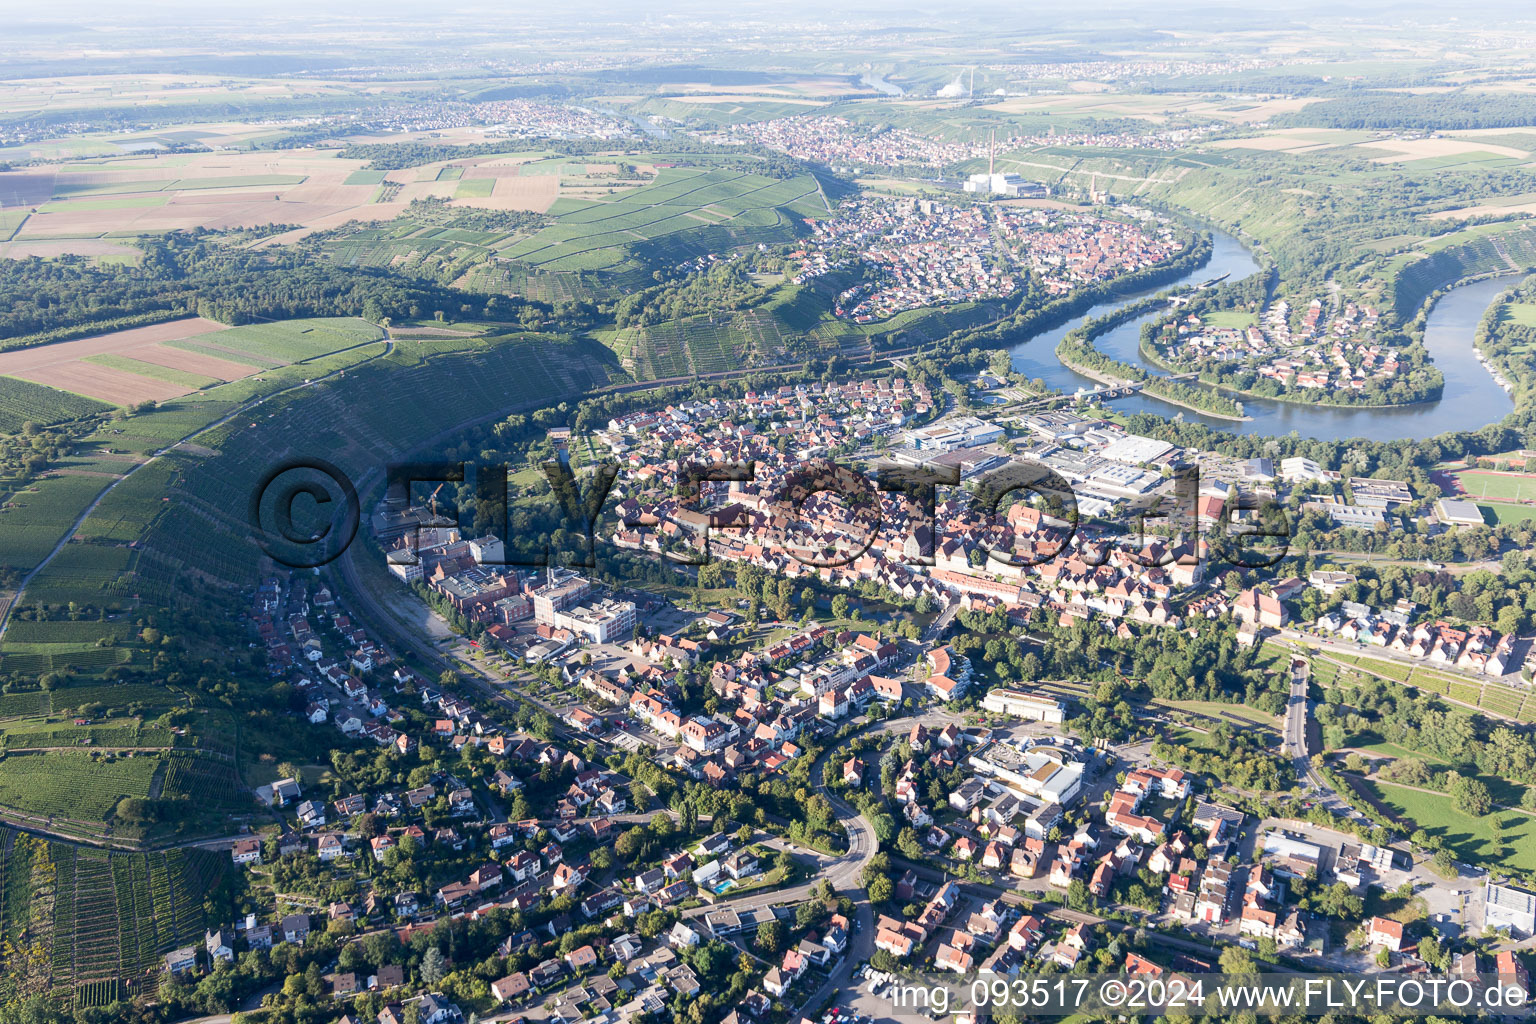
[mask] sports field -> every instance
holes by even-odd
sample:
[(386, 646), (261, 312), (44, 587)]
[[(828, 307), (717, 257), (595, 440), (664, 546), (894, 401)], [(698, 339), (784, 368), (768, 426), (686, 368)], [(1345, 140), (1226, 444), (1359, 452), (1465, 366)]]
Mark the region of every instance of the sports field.
[(1512, 474), (1478, 470), (1468, 470), (1451, 474), (1467, 497), (1474, 499), (1484, 498), (1494, 501), (1516, 502), (1536, 500), (1536, 475)]

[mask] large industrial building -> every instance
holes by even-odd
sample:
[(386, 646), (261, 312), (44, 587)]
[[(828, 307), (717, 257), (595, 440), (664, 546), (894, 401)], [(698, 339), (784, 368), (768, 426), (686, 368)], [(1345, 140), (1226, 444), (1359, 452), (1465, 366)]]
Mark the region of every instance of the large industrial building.
[(1508, 930), (1513, 938), (1526, 938), (1536, 933), (1536, 896), (1526, 891), (1493, 883), (1490, 878), (1485, 887), (1485, 927), (1494, 930)]

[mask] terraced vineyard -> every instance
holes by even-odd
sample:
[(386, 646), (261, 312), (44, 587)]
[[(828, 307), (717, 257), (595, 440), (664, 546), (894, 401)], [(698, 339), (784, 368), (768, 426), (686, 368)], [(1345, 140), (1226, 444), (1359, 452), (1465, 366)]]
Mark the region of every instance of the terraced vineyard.
[(640, 380), (725, 371), (776, 359), (786, 343), (771, 315), (757, 310), (686, 319), (649, 327), (631, 328), (618, 332), (614, 342), (615, 349), (625, 354), (626, 364)]
[(606, 275), (569, 271), (538, 271), (502, 259), (473, 267), (469, 276), (459, 284), (474, 291), (516, 295), (547, 303), (589, 301), (613, 297), (618, 291)]
[(161, 793), (163, 799), (186, 799), (203, 808), (244, 809), (251, 801), (241, 794), (232, 762), (221, 757), (177, 751), (169, 756)]
[(1488, 273), (1512, 271), (1517, 267), (1536, 268), (1536, 233), (1524, 225), (1496, 235), (1483, 235), (1457, 245), (1451, 245), (1405, 266), (1392, 282), (1392, 305), (1399, 318), (1410, 320), (1430, 293), (1465, 277)]
[(1354, 666), (1363, 672), (1445, 696), (1452, 700), (1488, 711), (1492, 714), (1527, 722), (1536, 722), (1536, 689), (1524, 688), (1488, 679), (1364, 656), (1330, 653), (1329, 659)]
[(0, 958), (0, 998), (9, 999), (44, 990), (72, 997), (77, 1006), (101, 1006), (142, 987), (159, 968), (162, 955), (176, 946), (200, 941), (203, 931), (202, 897), (223, 877), (224, 857), (201, 850), (130, 854), (51, 841), (0, 828)]

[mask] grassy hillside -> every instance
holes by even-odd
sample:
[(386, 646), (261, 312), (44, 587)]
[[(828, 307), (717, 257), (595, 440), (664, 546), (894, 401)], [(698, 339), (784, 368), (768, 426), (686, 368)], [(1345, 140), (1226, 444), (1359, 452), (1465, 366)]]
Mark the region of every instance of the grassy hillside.
[(734, 171), (663, 167), (652, 184), (605, 201), (559, 200), (549, 212), (556, 222), (532, 235), (497, 249), (498, 255), (542, 271), (620, 270), (642, 264), (674, 265), (697, 255), (742, 245), (787, 241), (795, 238), (797, 217), (824, 216), (829, 212), (816, 179), (807, 174), (786, 181)]

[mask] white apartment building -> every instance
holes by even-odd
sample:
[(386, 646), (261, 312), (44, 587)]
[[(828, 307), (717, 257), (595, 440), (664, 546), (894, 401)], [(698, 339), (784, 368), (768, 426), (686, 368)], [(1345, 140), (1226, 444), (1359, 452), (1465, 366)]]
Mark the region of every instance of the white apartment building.
[(1006, 688), (995, 688), (987, 693), (980, 704), (985, 711), (1053, 724), (1061, 724), (1064, 720), (1064, 709), (1060, 701), (1049, 697)]

